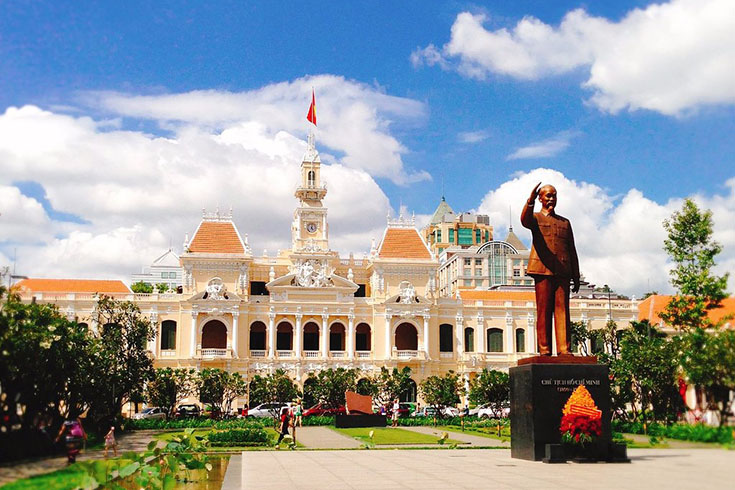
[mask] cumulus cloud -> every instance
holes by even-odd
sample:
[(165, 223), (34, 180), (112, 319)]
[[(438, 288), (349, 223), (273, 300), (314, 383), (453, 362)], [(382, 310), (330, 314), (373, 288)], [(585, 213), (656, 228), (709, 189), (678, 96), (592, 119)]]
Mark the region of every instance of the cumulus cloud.
[[(668, 273), (671, 265), (662, 247), (666, 234), (662, 222), (682, 206), (682, 198), (673, 198), (662, 205), (649, 199), (639, 190), (633, 188), (621, 196), (612, 196), (603, 188), (593, 183), (572, 180), (555, 170), (540, 167), (528, 172), (520, 173), (486, 194), (478, 208), (478, 212), (489, 215), (495, 230), (495, 239), (504, 239), (509, 226), (530, 246), (530, 232), (520, 225), (520, 210), (536, 183), (552, 184), (557, 188), (559, 197), (557, 212), (571, 220), (579, 255), (581, 271), (590, 282), (600, 285), (606, 284), (623, 293), (639, 295), (650, 289), (664, 293), (671, 292)], [(727, 182), (727, 192), (723, 194), (691, 196), (701, 208), (713, 210), (714, 238), (723, 245), (723, 253), (718, 258), (718, 266), (715, 272), (719, 274), (735, 270), (735, 236), (731, 224), (735, 218), (735, 177)], [(512, 216), (509, 222), (508, 205), (512, 205)], [(735, 285), (735, 281), (731, 276), (730, 291)]]
[(539, 141), (517, 149), (506, 158), (506, 160), (528, 159), (541, 158), (547, 158), (555, 156), (562, 152), (570, 145), (571, 141), (578, 133), (570, 131), (562, 131), (554, 136), (545, 140)]
[[(269, 104), (258, 102), (258, 90), (247, 94), (255, 111), (248, 118), (227, 107), (244, 94), (220, 94), (223, 103), (190, 104), (189, 94), (146, 99), (142, 106), (135, 95), (96, 94), (85, 102), (105, 109), (100, 119), (82, 114), (61, 114), (33, 106), (7, 109), (0, 117), (0, 228), (0, 247), (4, 247), (3, 263), (7, 263), (8, 247), (18, 248), (18, 271), (24, 275), (52, 277), (114, 277), (125, 279), (158, 256), (171, 243), (179, 250), (185, 234), (195, 231), (203, 208), (233, 208), (235, 223), (257, 254), (290, 247), (290, 226), (297, 200), (292, 194), (299, 178), (301, 159), (305, 152), (305, 124), (277, 125), (288, 111), (294, 112), (293, 119), (305, 119), (303, 98), (298, 105), (271, 95)], [(369, 251), (371, 237), (380, 237), (391, 209), (389, 201), (373, 177), (386, 172), (404, 183), (416, 177), (405, 170), (399, 158), (404, 149), (391, 134), (391, 118), (415, 121), (423, 118), (423, 104), (389, 96), (376, 89), (334, 77), (316, 79), (317, 93), (330, 94), (341, 107), (318, 112), (320, 124), (317, 142), (324, 163), (322, 177), (329, 189), (324, 204), (329, 207), (330, 243), (334, 250), (359, 253)], [(12, 182), (32, 180), (41, 186), (52, 209), (79, 217), (81, 223), (61, 222), (50, 218), (37, 200), (22, 194)], [(125, 128), (115, 117), (148, 119), (171, 129), (163, 137)], [(371, 146), (365, 151), (378, 171), (366, 172), (360, 143)], [(320, 92), (319, 85), (327, 80), (329, 87)], [(352, 103), (339, 94), (352, 94)], [(271, 93), (270, 86), (259, 92)]]
[(316, 91), (318, 134), (320, 144), (341, 155), (340, 162), (348, 167), (363, 170), (375, 177), (386, 178), (400, 185), (430, 179), (429, 173), (421, 170), (409, 170), (404, 167), (401, 157), (408, 151), (390, 132), (391, 124), (403, 121), (422, 121), (426, 116), (425, 104), (415, 100), (388, 95), (378, 88), (331, 75), (321, 75), (268, 85), (260, 89), (237, 93), (217, 90), (202, 90), (176, 94), (142, 95), (113, 92), (96, 92), (87, 94), (81, 99), (91, 106), (105, 109), (114, 115), (159, 121), (166, 127), (178, 124), (216, 128), (225, 128), (237, 123), (247, 129), (248, 123), (254, 123), (266, 134), (281, 131), (303, 136), (307, 127), (306, 116), (312, 88)]
[(705, 105), (735, 104), (735, 3), (729, 0), (673, 0), (669, 2), (631, 10), (618, 22), (590, 15), (581, 8), (568, 12), (558, 26), (551, 26), (531, 16), (524, 17), (514, 27), (490, 30), (485, 27), (490, 18), (484, 14), (459, 13), (452, 27), (450, 41), (440, 49), (430, 45), (413, 53), (411, 59), (414, 66), (437, 65), (445, 69), (455, 69), (465, 76), (483, 80), (493, 73), (526, 80), (533, 80), (581, 69), (589, 76), (582, 85), (593, 93), (588, 101), (605, 112), (616, 113), (622, 110), (647, 109), (669, 115), (678, 115)]

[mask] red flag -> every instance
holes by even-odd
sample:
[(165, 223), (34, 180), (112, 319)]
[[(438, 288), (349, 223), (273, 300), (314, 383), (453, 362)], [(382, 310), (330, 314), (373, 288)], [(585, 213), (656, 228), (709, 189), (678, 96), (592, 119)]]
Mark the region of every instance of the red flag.
[(316, 126), (317, 124), (315, 97), (314, 90), (312, 90), (312, 99), (308, 114), (307, 115), (307, 120)]

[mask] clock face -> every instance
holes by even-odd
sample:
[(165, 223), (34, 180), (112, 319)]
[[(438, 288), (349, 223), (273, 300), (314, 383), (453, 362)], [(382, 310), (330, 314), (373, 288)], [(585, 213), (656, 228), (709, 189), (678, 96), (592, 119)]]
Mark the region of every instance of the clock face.
[(306, 224), (306, 230), (310, 233), (315, 233), (317, 229), (317, 227), (316, 223), (311, 222)]

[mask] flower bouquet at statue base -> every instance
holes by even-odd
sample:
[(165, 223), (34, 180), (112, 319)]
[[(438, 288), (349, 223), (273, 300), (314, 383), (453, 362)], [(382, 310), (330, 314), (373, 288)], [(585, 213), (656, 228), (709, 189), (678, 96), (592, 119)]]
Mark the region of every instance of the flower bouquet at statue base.
[(561, 441), (570, 454), (576, 457), (588, 458), (593, 455), (592, 446), (602, 434), (602, 412), (597, 407), (591, 395), (584, 385), (579, 385), (572, 394), (563, 408), (560, 427)]

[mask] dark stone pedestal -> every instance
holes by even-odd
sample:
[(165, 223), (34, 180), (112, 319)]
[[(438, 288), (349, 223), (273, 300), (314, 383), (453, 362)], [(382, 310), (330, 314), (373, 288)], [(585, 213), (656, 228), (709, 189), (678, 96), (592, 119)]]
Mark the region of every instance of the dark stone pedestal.
[[(550, 362), (547, 356), (545, 363), (529, 363), (510, 369), (511, 399), (511, 457), (516, 458), (537, 461), (555, 462), (579, 458), (588, 460), (611, 461), (611, 412), (609, 392), (609, 371), (607, 365), (576, 363), (564, 363), (563, 359), (553, 358), (557, 363)], [(580, 384), (584, 384), (602, 413), (602, 435), (594, 443), (587, 446), (583, 453), (576, 454), (574, 458), (569, 458), (569, 453), (561, 445), (561, 435), (559, 431), (563, 407), (572, 393)]]
[(386, 427), (386, 416), (378, 414), (354, 414), (350, 415), (335, 415), (335, 427), (340, 428), (376, 427)]

